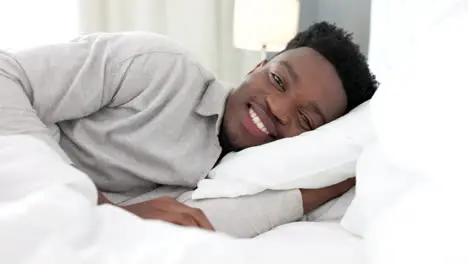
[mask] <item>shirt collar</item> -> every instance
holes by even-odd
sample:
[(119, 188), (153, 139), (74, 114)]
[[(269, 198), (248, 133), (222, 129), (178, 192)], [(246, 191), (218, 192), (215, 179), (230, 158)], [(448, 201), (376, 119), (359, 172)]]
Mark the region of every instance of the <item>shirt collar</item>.
[(195, 109), (196, 113), (206, 117), (211, 116), (216, 116), (217, 119), (216, 124), (216, 133), (218, 136), (223, 118), (226, 102), (228, 97), (233, 90), (233, 86), (216, 80), (215, 80), (210, 83), (205, 91), (202, 96), (199, 103)]

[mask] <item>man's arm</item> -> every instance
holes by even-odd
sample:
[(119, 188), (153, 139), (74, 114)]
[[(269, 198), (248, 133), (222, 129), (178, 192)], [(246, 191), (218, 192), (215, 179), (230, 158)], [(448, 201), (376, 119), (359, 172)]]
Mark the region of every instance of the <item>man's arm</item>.
[(101, 193), (103, 192), (98, 191), (98, 205), (105, 204), (113, 204)]
[[(59, 153), (66, 162), (71, 163), (47, 128), (61, 122), (86, 117), (106, 107), (118, 107), (141, 95), (148, 87), (141, 79), (139, 72), (146, 67), (150, 56), (152, 62), (152, 66), (160, 72), (171, 72), (174, 61), (155, 51), (162, 49), (170, 53), (177, 53), (177, 48), (165, 38), (155, 34), (133, 33), (126, 34), (94, 34), (80, 37), (72, 41), (42, 46), (25, 50), (10, 52), (0, 51), (0, 135), (23, 134), (31, 135), (45, 142)], [(151, 82), (152, 78), (147, 78), (146, 82)], [(157, 90), (151, 94), (159, 94)]]
[[(234, 198), (220, 198), (200, 200), (192, 200), (192, 190), (181, 194), (179, 189), (173, 195), (164, 190), (160, 194), (157, 188), (143, 200), (144, 202), (121, 207), (143, 218), (156, 219), (160, 216), (159, 211), (160, 206), (159, 201), (161, 196), (170, 194), (173, 198), (179, 196), (177, 200), (192, 209), (189, 210), (193, 211), (193, 207), (200, 209), (198, 215), (203, 215), (202, 220), (213, 226), (216, 231), (226, 233), (236, 237), (253, 237), (269, 230), (277, 226), (295, 221), (301, 218), (304, 214), (316, 209), (320, 206), (328, 201), (340, 196), (354, 186), (355, 179), (350, 179), (341, 183), (321, 189), (274, 191), (266, 191), (255, 195), (245, 196)], [(102, 202), (107, 202), (103, 196)], [(179, 214), (179, 218), (184, 217)]]
[(342, 195), (351, 189), (355, 184), (355, 178), (351, 178), (347, 180), (337, 184), (327, 187), (319, 189), (302, 189), (300, 190), (302, 198), (304, 213), (308, 213), (329, 201)]
[[(27, 134), (39, 139), (54, 149), (67, 164), (73, 163), (61, 148), (50, 132), (48, 127), (62, 121), (82, 118), (98, 111), (110, 103), (125, 102), (126, 98), (132, 98), (141, 91), (142, 87), (132, 87), (132, 91), (119, 89), (119, 84), (125, 76), (125, 67), (133, 56), (145, 51), (125, 49), (125, 41), (137, 43), (147, 44), (149, 40), (145, 36), (135, 35), (126, 36), (124, 42), (121, 35), (102, 35), (96, 34), (82, 37), (68, 42), (42, 46), (15, 52), (5, 52), (0, 50), (0, 135)], [(99, 203), (110, 203), (103, 195), (99, 193)], [(128, 47), (137, 46), (128, 43)]]
[(354, 179), (350, 179), (341, 183), (328, 187), (320, 189), (275, 191), (265, 191), (255, 195), (232, 198), (220, 198), (200, 200), (191, 200), (192, 192), (188, 192), (180, 196), (178, 200), (188, 205), (201, 209), (207, 216), (216, 230), (233, 236), (246, 238), (253, 237), (270, 230), (275, 227), (299, 220), (303, 215), (317, 208), (321, 205), (343, 194), (354, 186)]
[(113, 63), (105, 49), (107, 43), (103, 41), (97, 35), (82, 38), (69, 42), (45, 46), (9, 53), (0, 51), (0, 135), (23, 134), (28, 134), (41, 140), (56, 150), (67, 163), (71, 163), (49, 131), (48, 127), (62, 121), (84, 117), (99, 110), (111, 100), (116, 88), (115, 84), (118, 71), (117, 64)]

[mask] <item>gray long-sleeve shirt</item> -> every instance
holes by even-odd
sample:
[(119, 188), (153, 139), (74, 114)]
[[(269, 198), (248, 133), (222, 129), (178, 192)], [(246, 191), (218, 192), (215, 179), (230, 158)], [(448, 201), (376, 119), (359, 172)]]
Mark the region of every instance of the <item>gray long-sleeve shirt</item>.
[[(173, 185), (195, 188), (198, 181), (206, 176), (219, 157), (221, 150), (217, 137), (226, 99), (232, 89), (223, 84), (179, 46), (164, 36), (146, 33), (120, 33), (116, 34), (95, 34), (81, 37), (69, 42), (39, 47), (10, 53), (0, 52), (0, 135), (11, 134), (29, 134), (41, 139), (60, 153), (65, 161), (73, 164), (88, 174), (99, 189), (110, 192), (141, 194), (153, 189), (159, 185)], [(300, 193), (278, 192), (278, 195), (289, 195), (300, 201)]]

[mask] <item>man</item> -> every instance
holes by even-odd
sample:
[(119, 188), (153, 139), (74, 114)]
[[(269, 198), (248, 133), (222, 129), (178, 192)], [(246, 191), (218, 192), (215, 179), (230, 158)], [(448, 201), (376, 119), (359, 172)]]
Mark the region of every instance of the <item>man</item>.
[[(57, 151), (66, 162), (87, 173), (101, 192), (123, 193), (133, 196), (144, 194), (160, 186), (182, 186), (192, 190), (224, 154), (313, 130), (341, 116), (373, 95), (377, 85), (374, 77), (370, 72), (365, 59), (346, 32), (327, 23), (318, 23), (296, 36), (287, 46), (285, 50), (268, 61), (261, 62), (237, 89), (232, 89), (218, 80), (182, 49), (170, 40), (160, 35), (141, 33), (119, 34), (96, 34), (82, 37), (70, 42), (47, 46), (19, 52), (0, 54), (0, 134), (29, 134), (41, 139)], [(257, 233), (279, 224), (297, 220), (301, 215), (342, 194), (353, 186), (353, 179), (333, 186), (318, 190), (296, 190), (264, 193), (256, 196), (231, 200), (223, 199), (198, 203), (187, 199), (186, 203), (202, 209), (197, 209), (169, 198), (156, 199), (121, 207), (144, 218), (158, 219), (181, 225), (213, 229), (238, 234), (228, 229), (238, 226), (236, 222), (225, 226), (212, 214), (204, 215), (216, 203), (217, 209), (232, 208), (232, 214), (245, 214)], [(111, 203), (104, 194), (100, 194), (99, 203)], [(250, 213), (252, 206), (264, 212)]]

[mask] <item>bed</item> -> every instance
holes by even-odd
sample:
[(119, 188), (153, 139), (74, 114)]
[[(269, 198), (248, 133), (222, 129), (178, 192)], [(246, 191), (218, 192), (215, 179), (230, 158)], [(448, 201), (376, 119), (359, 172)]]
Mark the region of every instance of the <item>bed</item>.
[[(97, 193), (91, 180), (81, 172), (63, 163), (58, 155), (39, 140), (28, 136), (0, 136), (0, 263), (149, 263), (170, 264), (189, 263), (193, 264), (236, 263), (300, 263), (304, 262), (330, 264), (341, 263), (351, 264), (424, 263), (468, 263), (466, 245), (468, 214), (466, 207), (468, 196), (464, 187), (468, 185), (463, 172), (467, 157), (450, 151), (468, 149), (466, 127), (456, 126), (468, 110), (466, 104), (450, 103), (440, 108), (440, 104), (466, 98), (457, 93), (463, 87), (452, 82), (463, 80), (463, 64), (444, 64), (448, 72), (441, 71), (438, 75), (449, 74), (443, 81), (448, 83), (444, 88), (451, 93), (440, 93), (439, 89), (430, 89), (431, 82), (415, 91), (426, 95), (418, 101), (420, 108), (411, 107), (411, 90), (404, 90), (405, 98), (397, 97), (400, 108), (393, 111), (381, 111), (389, 117), (385, 122), (395, 126), (384, 126), (389, 129), (403, 127), (404, 133), (400, 139), (397, 128), (391, 133), (381, 132), (380, 139), (387, 140), (388, 154), (403, 149), (405, 159), (393, 160), (423, 174), (426, 184), (413, 193), (407, 195), (386, 210), (362, 239), (345, 230), (339, 221), (313, 222), (299, 222), (280, 226), (253, 239), (238, 239), (222, 234), (175, 226), (164, 222), (143, 220), (115, 206), (95, 206)], [(380, 72), (393, 69), (390, 59), (399, 57), (397, 50), (385, 49), (385, 42), (398, 35), (409, 38), (416, 37), (411, 27), (401, 27), (410, 21), (420, 28), (424, 19), (414, 22), (418, 7), (429, 3), (421, 0), (404, 1), (376, 0), (373, 4), (373, 33), (370, 50), (381, 55), (372, 58)], [(441, 35), (450, 33), (449, 29), (458, 30), (457, 26), (466, 25), (467, 2), (453, 0), (442, 0), (433, 2), (445, 5), (452, 14), (453, 27), (447, 27), (447, 33), (439, 28), (437, 41), (442, 41)], [(466, 37), (451, 43), (456, 49), (444, 49), (444, 58), (452, 58), (455, 63), (468, 61), (467, 53), (453, 54), (463, 45), (468, 46)], [(442, 113), (454, 118), (445, 119), (441, 130), (434, 129), (432, 117)], [(424, 14), (440, 17), (439, 8), (428, 8)], [(439, 99), (439, 107), (431, 107), (430, 97)], [(428, 73), (412, 71), (415, 78)], [(428, 145), (432, 148), (440, 147), (443, 151), (428, 151)], [(423, 116), (414, 127), (414, 117)], [(403, 2), (408, 6), (400, 14)], [(455, 106), (463, 111), (452, 111)], [(432, 129), (426, 129), (426, 125), (432, 125)], [(465, 14), (464, 24), (461, 18)], [(401, 112), (404, 106), (407, 112)]]

